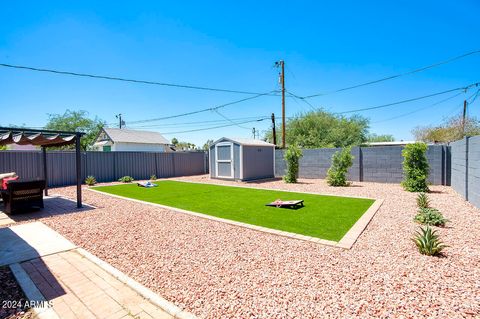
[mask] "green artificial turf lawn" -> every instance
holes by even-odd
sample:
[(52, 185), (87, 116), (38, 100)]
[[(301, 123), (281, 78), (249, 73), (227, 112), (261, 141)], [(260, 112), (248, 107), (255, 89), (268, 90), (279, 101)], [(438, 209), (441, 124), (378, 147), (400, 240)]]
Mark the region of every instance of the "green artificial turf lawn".
[[(122, 185), (94, 187), (95, 190), (126, 197), (173, 207), (246, 223), (338, 242), (372, 204), (375, 200), (309, 194), (216, 185), (170, 181), (158, 181), (158, 187), (150, 188), (138, 187), (135, 183)], [(303, 199), (305, 206), (296, 210), (264, 206), (277, 199), (286, 200), (294, 200)]]

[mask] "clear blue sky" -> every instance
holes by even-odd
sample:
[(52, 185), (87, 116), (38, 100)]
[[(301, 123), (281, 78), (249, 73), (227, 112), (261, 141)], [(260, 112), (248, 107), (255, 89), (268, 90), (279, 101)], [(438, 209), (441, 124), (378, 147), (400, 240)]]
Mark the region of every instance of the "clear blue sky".
[[(4, 3), (0, 12), (0, 63), (4, 63), (184, 84), (263, 92), (278, 89), (278, 75), (272, 64), (281, 58), (286, 61), (286, 87), (300, 96), (328, 91), (394, 74), (439, 61), (480, 48), (478, 41), (480, 2), (473, 1), (361, 1), (249, 1), (151, 2), (47, 1), (12, 1)], [(83, 110), (110, 123), (115, 123), (115, 113), (122, 113), (127, 122), (176, 114), (211, 107), (248, 96), (71, 77), (0, 68), (0, 125), (21, 124), (38, 127), (46, 123), (48, 113), (63, 113), (66, 109)], [(310, 99), (312, 104), (335, 112), (392, 102), (463, 86), (480, 80), (480, 53), (456, 62), (417, 74), (346, 92)], [(371, 132), (392, 134), (398, 139), (411, 139), (411, 129), (416, 126), (439, 123), (444, 116), (460, 113), (464, 94), (444, 103), (411, 115), (388, 121), (383, 120), (427, 106), (454, 94), (448, 94), (421, 101), (362, 113), (371, 119)], [(149, 128), (164, 133), (170, 139), (174, 137), (201, 145), (207, 140), (225, 136), (250, 137), (252, 131), (236, 126), (213, 130), (179, 134), (167, 133), (220, 125), (227, 122), (210, 122), (206, 124), (182, 124), (188, 122), (223, 120), (217, 113), (206, 113), (151, 123)], [(221, 110), (229, 119), (269, 115), (273, 112), (280, 117), (281, 102), (279, 97), (263, 97), (227, 107)], [(307, 105), (293, 99), (287, 99), (287, 116), (310, 109)], [(250, 128), (254, 126), (263, 131), (270, 127), (269, 121), (241, 125)], [(480, 98), (470, 109), (470, 114), (479, 116)]]

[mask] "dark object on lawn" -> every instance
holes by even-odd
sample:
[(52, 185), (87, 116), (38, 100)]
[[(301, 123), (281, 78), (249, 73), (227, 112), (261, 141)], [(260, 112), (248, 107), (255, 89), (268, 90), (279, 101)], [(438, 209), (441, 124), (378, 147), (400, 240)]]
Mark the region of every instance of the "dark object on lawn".
[(280, 208), (284, 208), (297, 209), (305, 206), (303, 205), (304, 200), (293, 200), (283, 201), (279, 199), (278, 199), (273, 202), (266, 204), (266, 206), (270, 206)]
[(11, 214), (19, 211), (23, 209), (27, 209), (36, 206), (42, 208), (44, 207), (43, 198), (43, 191), (45, 188), (45, 180), (39, 180), (37, 181), (12, 181), (7, 184), (7, 189), (1, 191), (2, 198), (4, 203), (6, 213)]
[(138, 181), (137, 186), (149, 188), (153, 187), (157, 187), (159, 185), (149, 182), (151, 181), (146, 181), (148, 182), (139, 182)]

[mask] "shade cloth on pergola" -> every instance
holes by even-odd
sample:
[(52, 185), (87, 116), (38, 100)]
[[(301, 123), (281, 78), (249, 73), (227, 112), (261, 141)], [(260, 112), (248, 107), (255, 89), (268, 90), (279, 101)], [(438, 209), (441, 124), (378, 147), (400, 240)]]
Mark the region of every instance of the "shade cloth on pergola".
[(44, 178), (46, 183), (45, 194), (47, 197), (48, 193), (47, 155), (46, 150), (47, 147), (55, 147), (75, 144), (76, 154), (76, 173), (77, 195), (77, 207), (82, 208), (81, 179), (81, 152), (80, 143), (81, 137), (86, 133), (76, 132), (45, 130), (22, 128), (0, 127), (0, 145), (16, 144), (21, 145), (29, 145), (42, 146)]

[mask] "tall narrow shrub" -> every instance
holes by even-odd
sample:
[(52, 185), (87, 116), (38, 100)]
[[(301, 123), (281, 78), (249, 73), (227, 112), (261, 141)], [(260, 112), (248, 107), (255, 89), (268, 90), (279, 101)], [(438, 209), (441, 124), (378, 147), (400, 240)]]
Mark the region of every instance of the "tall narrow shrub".
[(327, 183), (331, 186), (348, 186), (349, 184), (347, 178), (348, 169), (352, 166), (354, 157), (351, 154), (351, 147), (346, 147), (339, 151), (335, 152), (332, 158), (332, 162), (331, 166), (328, 170), (327, 175)]
[(292, 144), (288, 146), (287, 150), (285, 151), (284, 158), (286, 162), (287, 168), (286, 173), (283, 180), (287, 183), (295, 183), (297, 182), (299, 167), (299, 159), (303, 156), (302, 151), (297, 145)]
[(404, 158), (403, 165), (404, 178), (402, 184), (405, 190), (412, 192), (429, 192), (427, 181), (429, 173), (429, 166), (426, 155), (427, 149), (427, 145), (424, 143), (418, 142), (413, 144), (409, 144), (403, 149), (402, 154)]

